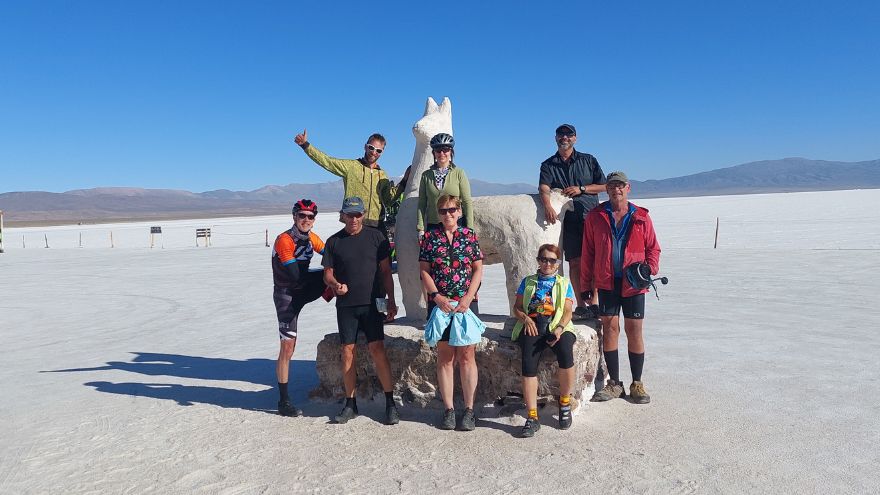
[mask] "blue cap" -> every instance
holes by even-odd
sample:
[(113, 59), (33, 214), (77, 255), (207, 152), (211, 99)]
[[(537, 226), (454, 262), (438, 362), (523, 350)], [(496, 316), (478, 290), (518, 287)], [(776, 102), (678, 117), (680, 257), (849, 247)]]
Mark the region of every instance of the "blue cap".
[(345, 213), (349, 214), (356, 213), (364, 214), (365, 210), (363, 201), (360, 197), (352, 196), (354, 197), (345, 198), (342, 205), (341, 213)]

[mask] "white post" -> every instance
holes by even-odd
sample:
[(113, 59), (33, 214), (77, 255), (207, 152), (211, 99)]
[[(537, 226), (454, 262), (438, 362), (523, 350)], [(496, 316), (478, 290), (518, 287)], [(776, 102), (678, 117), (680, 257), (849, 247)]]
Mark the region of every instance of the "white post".
[(110, 238), (111, 248), (115, 248), (113, 237), (113, 233), (114, 232), (110, 231)]
[(719, 217), (716, 217), (716, 223), (715, 240), (713, 249), (717, 249), (719, 231), (719, 227), (720, 223)]
[(0, 210), (0, 253), (4, 253), (3, 244), (3, 212), (4, 211)]
[(82, 242), (82, 234), (80, 231), (79, 236), (79, 243), (78, 247), (81, 248), (83, 247)]
[(47, 236), (47, 234), (44, 234), (45, 246), (45, 248), (49, 248)]

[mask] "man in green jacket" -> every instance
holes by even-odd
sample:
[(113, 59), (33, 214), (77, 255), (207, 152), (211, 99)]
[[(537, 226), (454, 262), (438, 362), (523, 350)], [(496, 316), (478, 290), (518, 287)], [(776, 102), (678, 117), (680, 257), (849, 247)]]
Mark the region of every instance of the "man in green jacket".
[(307, 132), (305, 129), (302, 134), (297, 134), (294, 140), (305, 152), (310, 159), (329, 172), (342, 178), (344, 186), (344, 198), (357, 197), (363, 198), (365, 209), (364, 225), (377, 227), (385, 233), (384, 216), (384, 209), (393, 203), (398, 192), (404, 188), (411, 171), (408, 167), (399, 186), (395, 186), (378, 164), (378, 160), (385, 148), (386, 140), (381, 134), (376, 133), (371, 135), (364, 146), (364, 157), (356, 159), (342, 159), (329, 156), (309, 143)]

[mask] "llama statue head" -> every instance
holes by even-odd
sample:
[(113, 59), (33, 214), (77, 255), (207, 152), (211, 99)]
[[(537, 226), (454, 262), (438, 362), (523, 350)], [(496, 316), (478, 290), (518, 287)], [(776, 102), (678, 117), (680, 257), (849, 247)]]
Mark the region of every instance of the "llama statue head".
[(439, 106), (432, 97), (428, 97), (426, 103), (423, 117), (413, 125), (413, 133), (416, 139), (416, 144), (411, 165), (411, 179), (407, 185), (405, 193), (406, 198), (417, 196), (418, 192), (419, 180), (423, 172), (433, 164), (433, 158), (429, 144), (432, 137), (439, 133), (453, 134), (452, 127), (452, 106), (448, 96), (444, 98)]

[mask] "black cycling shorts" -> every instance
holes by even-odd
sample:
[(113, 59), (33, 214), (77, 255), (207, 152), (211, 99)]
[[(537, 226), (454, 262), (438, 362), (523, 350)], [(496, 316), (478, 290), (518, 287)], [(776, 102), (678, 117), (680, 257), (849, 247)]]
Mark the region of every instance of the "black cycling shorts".
[(543, 351), (549, 348), (554, 352), (560, 369), (568, 369), (574, 366), (573, 348), (576, 341), (576, 335), (571, 332), (563, 331), (557, 343), (551, 347), (547, 342), (548, 328), (551, 318), (547, 316), (539, 316), (532, 318), (536, 323), (538, 336), (526, 336), (524, 329), (519, 335), (517, 341), (520, 345), (522, 352), (522, 368), (521, 372), (523, 377), (537, 377), (537, 370)]
[(573, 212), (567, 212), (563, 222), (563, 239), (562, 246), (565, 259), (569, 261), (581, 257), (582, 246), (584, 231), (584, 219)]
[(297, 338), (297, 323), (299, 314), (305, 305), (319, 298), (326, 287), (323, 281), (323, 275), (321, 271), (305, 273), (304, 283), (297, 287), (274, 287), (273, 297), (278, 321), (279, 338), (283, 340)]
[(337, 307), (337, 320), (340, 337), (340, 343), (344, 345), (356, 343), (359, 330), (363, 332), (368, 343), (371, 342), (384, 340), (384, 315), (378, 311), (373, 303), (367, 305), (363, 305), (344, 307)]
[(639, 294), (628, 297), (621, 297), (622, 283), (622, 279), (615, 278), (614, 285), (614, 289), (610, 291), (601, 289), (598, 290), (598, 297), (599, 311), (601, 316), (618, 316), (622, 310), (624, 318), (629, 319), (643, 319), (645, 307), (645, 294)]

